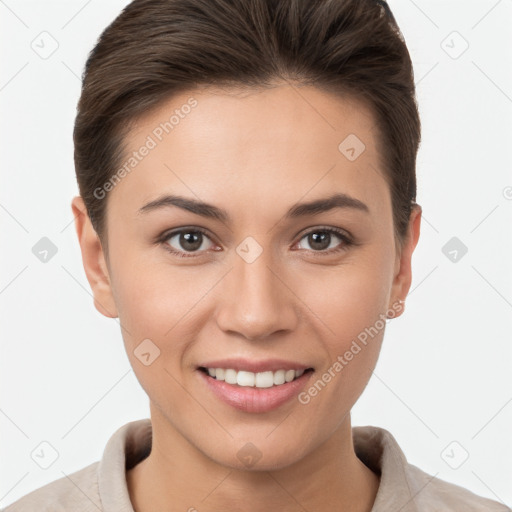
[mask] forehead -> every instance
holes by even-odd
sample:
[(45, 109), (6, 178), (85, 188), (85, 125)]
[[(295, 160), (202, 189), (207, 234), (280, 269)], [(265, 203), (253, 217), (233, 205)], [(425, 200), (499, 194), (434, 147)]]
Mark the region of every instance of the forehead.
[(122, 197), (123, 207), (136, 209), (159, 194), (172, 191), (202, 198), (246, 202), (265, 199), (274, 204), (281, 202), (294, 203), (306, 194), (316, 194), (337, 191), (351, 194), (366, 202), (385, 201), (388, 191), (380, 169), (380, 159), (376, 146), (378, 134), (374, 119), (366, 105), (355, 98), (341, 98), (309, 86), (300, 87), (285, 84), (263, 89), (228, 89), (200, 88), (174, 95), (151, 112), (137, 120), (126, 139), (125, 173), (111, 193), (113, 202)]

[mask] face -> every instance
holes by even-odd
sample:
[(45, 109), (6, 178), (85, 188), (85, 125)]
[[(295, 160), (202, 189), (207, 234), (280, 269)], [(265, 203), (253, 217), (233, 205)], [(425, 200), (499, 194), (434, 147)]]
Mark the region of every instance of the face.
[[(107, 316), (119, 316), (128, 357), (139, 380), (150, 399), (154, 429), (184, 443), (218, 463), (232, 467), (244, 467), (245, 455), (260, 457), (258, 469), (285, 467), (303, 458), (328, 441), (349, 418), (349, 411), (364, 389), (376, 364), (384, 332), (386, 313), (397, 317), (410, 285), (410, 260), (419, 232), (419, 216), (411, 221), (412, 239), (401, 249), (394, 238), (391, 196), (381, 169), (374, 118), (364, 105), (355, 100), (338, 98), (314, 88), (285, 85), (247, 92), (201, 89), (179, 94), (137, 122), (127, 139), (127, 161), (136, 152), (131, 168), (108, 193), (107, 228), (110, 264), (93, 265), (92, 251), (81, 241), (86, 271), (95, 295), (96, 307)], [(101, 269), (109, 278), (101, 279)]]

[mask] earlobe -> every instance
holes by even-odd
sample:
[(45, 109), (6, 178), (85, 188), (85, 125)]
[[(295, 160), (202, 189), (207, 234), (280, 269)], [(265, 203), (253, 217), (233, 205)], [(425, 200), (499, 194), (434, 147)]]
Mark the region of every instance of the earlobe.
[[(410, 217), (407, 236), (396, 262), (397, 271), (394, 277), (391, 293), (391, 302), (389, 307), (397, 311), (395, 317), (399, 316), (403, 313), (405, 306), (405, 300), (410, 288), (412, 281), (412, 255), (419, 240), (422, 210), (421, 205), (414, 204)], [(399, 304), (398, 309), (396, 304)]]
[(81, 250), (83, 266), (94, 297), (94, 305), (99, 312), (103, 315), (110, 318), (116, 318), (118, 315), (112, 291), (110, 278), (103, 249), (99, 238), (93, 227), (89, 217), (82, 196), (76, 196), (72, 199), (71, 206), (75, 221), (75, 228)]

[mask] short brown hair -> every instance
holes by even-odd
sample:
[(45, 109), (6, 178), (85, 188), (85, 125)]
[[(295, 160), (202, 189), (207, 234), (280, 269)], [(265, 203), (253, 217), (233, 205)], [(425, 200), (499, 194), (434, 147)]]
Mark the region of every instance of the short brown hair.
[(107, 198), (98, 198), (95, 192), (111, 179), (123, 160), (125, 138), (133, 122), (175, 94), (200, 86), (265, 87), (283, 79), (317, 87), (341, 95), (362, 98), (371, 110), (377, 122), (382, 169), (391, 191), (395, 235), (401, 244), (405, 237), (412, 206), (416, 198), (416, 159), (421, 131), (411, 59), (402, 34), (386, 3), (381, 0), (133, 0), (103, 32), (88, 57), (82, 79), (82, 90), (77, 109), (74, 131), (74, 159), (79, 190), (94, 228), (106, 247), (105, 221)]

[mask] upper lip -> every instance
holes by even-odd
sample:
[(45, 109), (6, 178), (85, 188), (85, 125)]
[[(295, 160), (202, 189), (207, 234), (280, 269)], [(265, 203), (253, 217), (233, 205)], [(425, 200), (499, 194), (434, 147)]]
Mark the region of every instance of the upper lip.
[(268, 371), (289, 370), (305, 370), (312, 367), (310, 365), (306, 365), (296, 362), (279, 359), (268, 359), (259, 361), (240, 358), (228, 358), (226, 359), (209, 361), (198, 366), (200, 367), (207, 368), (214, 368), (233, 369), (237, 371), (246, 371), (255, 373)]

